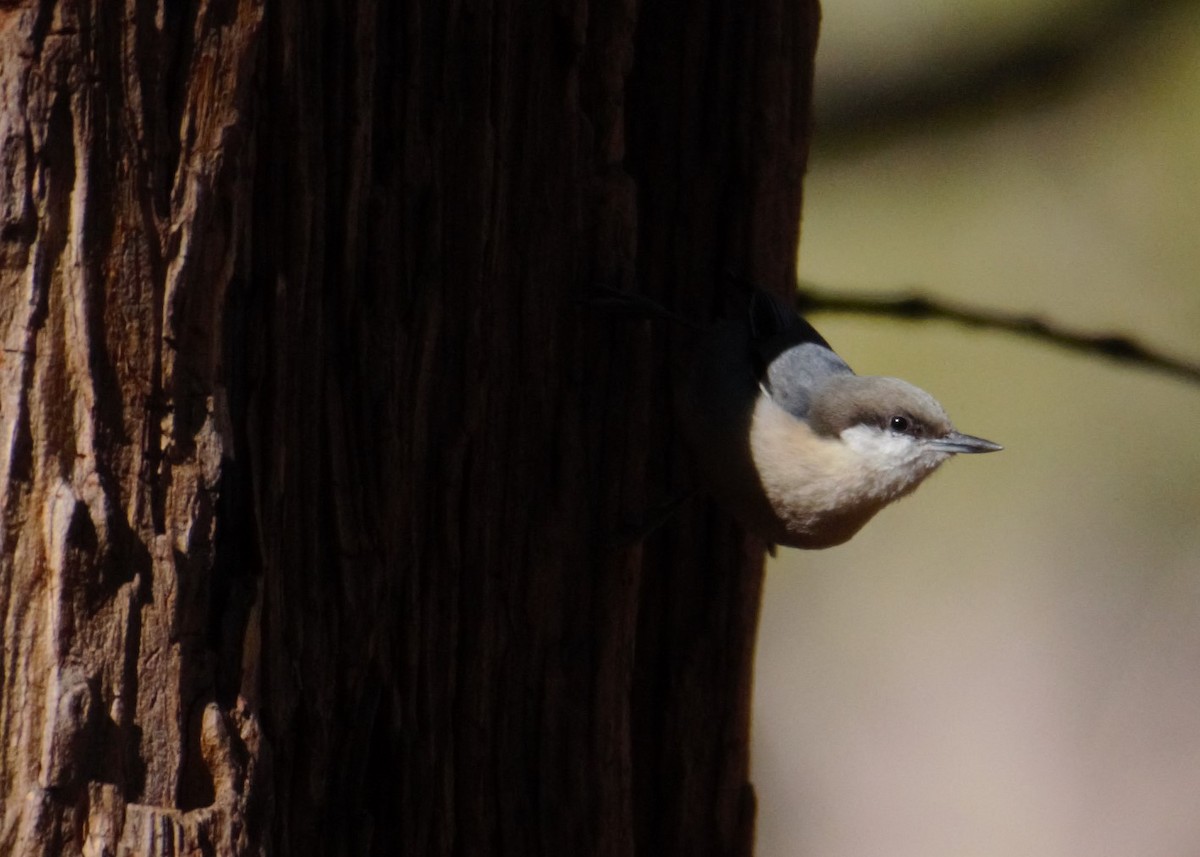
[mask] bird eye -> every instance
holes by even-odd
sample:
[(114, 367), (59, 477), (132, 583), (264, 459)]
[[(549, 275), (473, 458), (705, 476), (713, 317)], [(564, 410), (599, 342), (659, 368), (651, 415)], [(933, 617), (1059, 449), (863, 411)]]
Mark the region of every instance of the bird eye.
[(892, 431), (899, 433), (904, 433), (908, 431), (910, 427), (910, 422), (906, 417), (897, 415), (890, 417), (889, 426)]

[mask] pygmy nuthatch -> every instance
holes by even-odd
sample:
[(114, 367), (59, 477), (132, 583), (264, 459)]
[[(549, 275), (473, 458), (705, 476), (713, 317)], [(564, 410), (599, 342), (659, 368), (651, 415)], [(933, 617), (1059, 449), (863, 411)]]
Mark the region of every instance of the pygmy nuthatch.
[(756, 289), (744, 317), (723, 321), (697, 339), (687, 359), (678, 402), (682, 428), (709, 491), (749, 530), (767, 541), (799, 548), (826, 548), (846, 542), (887, 504), (914, 491), (920, 483), (953, 454), (1000, 451), (1001, 445), (956, 431), (940, 405), (929, 393), (895, 378), (856, 375), (810, 324), (782, 301)]

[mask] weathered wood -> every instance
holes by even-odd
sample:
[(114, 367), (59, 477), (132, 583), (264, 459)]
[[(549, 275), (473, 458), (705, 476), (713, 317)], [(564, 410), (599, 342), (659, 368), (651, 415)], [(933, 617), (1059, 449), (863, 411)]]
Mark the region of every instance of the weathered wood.
[(218, 366), (222, 336), (221, 309), (250, 202), (245, 133), (262, 13), (258, 3), (198, 3), (180, 15), (157, 14), (149, 4), (96, 2), (7, 4), (0, 11), (0, 171), (4, 177), (0, 225), (0, 513), (3, 517), (0, 592), (4, 653), (0, 719), (4, 812), (0, 851), (7, 854), (176, 854), (185, 841), (208, 841), (223, 854), (244, 853), (242, 821), (251, 792), (257, 713), (214, 706), (209, 632), (214, 536), (222, 458), (230, 453)]
[(816, 2), (476, 4), (221, 0), (0, 3), (0, 443), (2, 674), (0, 705), (1, 854), (749, 855), (754, 800), (746, 772), (750, 670), (762, 553), (707, 503), (694, 503), (643, 545), (622, 545), (613, 537), (688, 479), (670, 409), (670, 332), (605, 318), (586, 303), (597, 286), (637, 288), (699, 317), (708, 313), (726, 267), (779, 286), (791, 280), (808, 125)]

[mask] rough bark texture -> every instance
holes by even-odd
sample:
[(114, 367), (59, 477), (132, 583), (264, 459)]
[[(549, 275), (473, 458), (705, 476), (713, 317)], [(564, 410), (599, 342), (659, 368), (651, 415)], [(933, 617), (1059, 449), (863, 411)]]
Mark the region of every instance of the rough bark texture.
[(0, 853), (19, 855), (749, 855), (754, 800), (746, 772), (750, 672), (762, 553), (707, 503), (695, 503), (643, 545), (613, 537), (687, 479), (686, 455), (672, 442), (669, 337), (652, 327), (604, 318), (585, 303), (597, 286), (637, 289), (700, 316), (710, 312), (724, 268), (776, 285), (791, 282), (808, 127), (816, 1), (529, 3), (73, 0), (0, 0), (0, 613), (5, 653), (0, 668)]

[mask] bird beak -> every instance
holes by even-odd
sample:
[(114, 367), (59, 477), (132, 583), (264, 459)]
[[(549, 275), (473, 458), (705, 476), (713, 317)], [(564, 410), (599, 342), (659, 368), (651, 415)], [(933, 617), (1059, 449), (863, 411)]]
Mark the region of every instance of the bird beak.
[(988, 440), (954, 431), (952, 431), (942, 437), (933, 439), (928, 442), (929, 447), (935, 450), (951, 453), (983, 453), (997, 451), (1004, 449), (1001, 445)]

